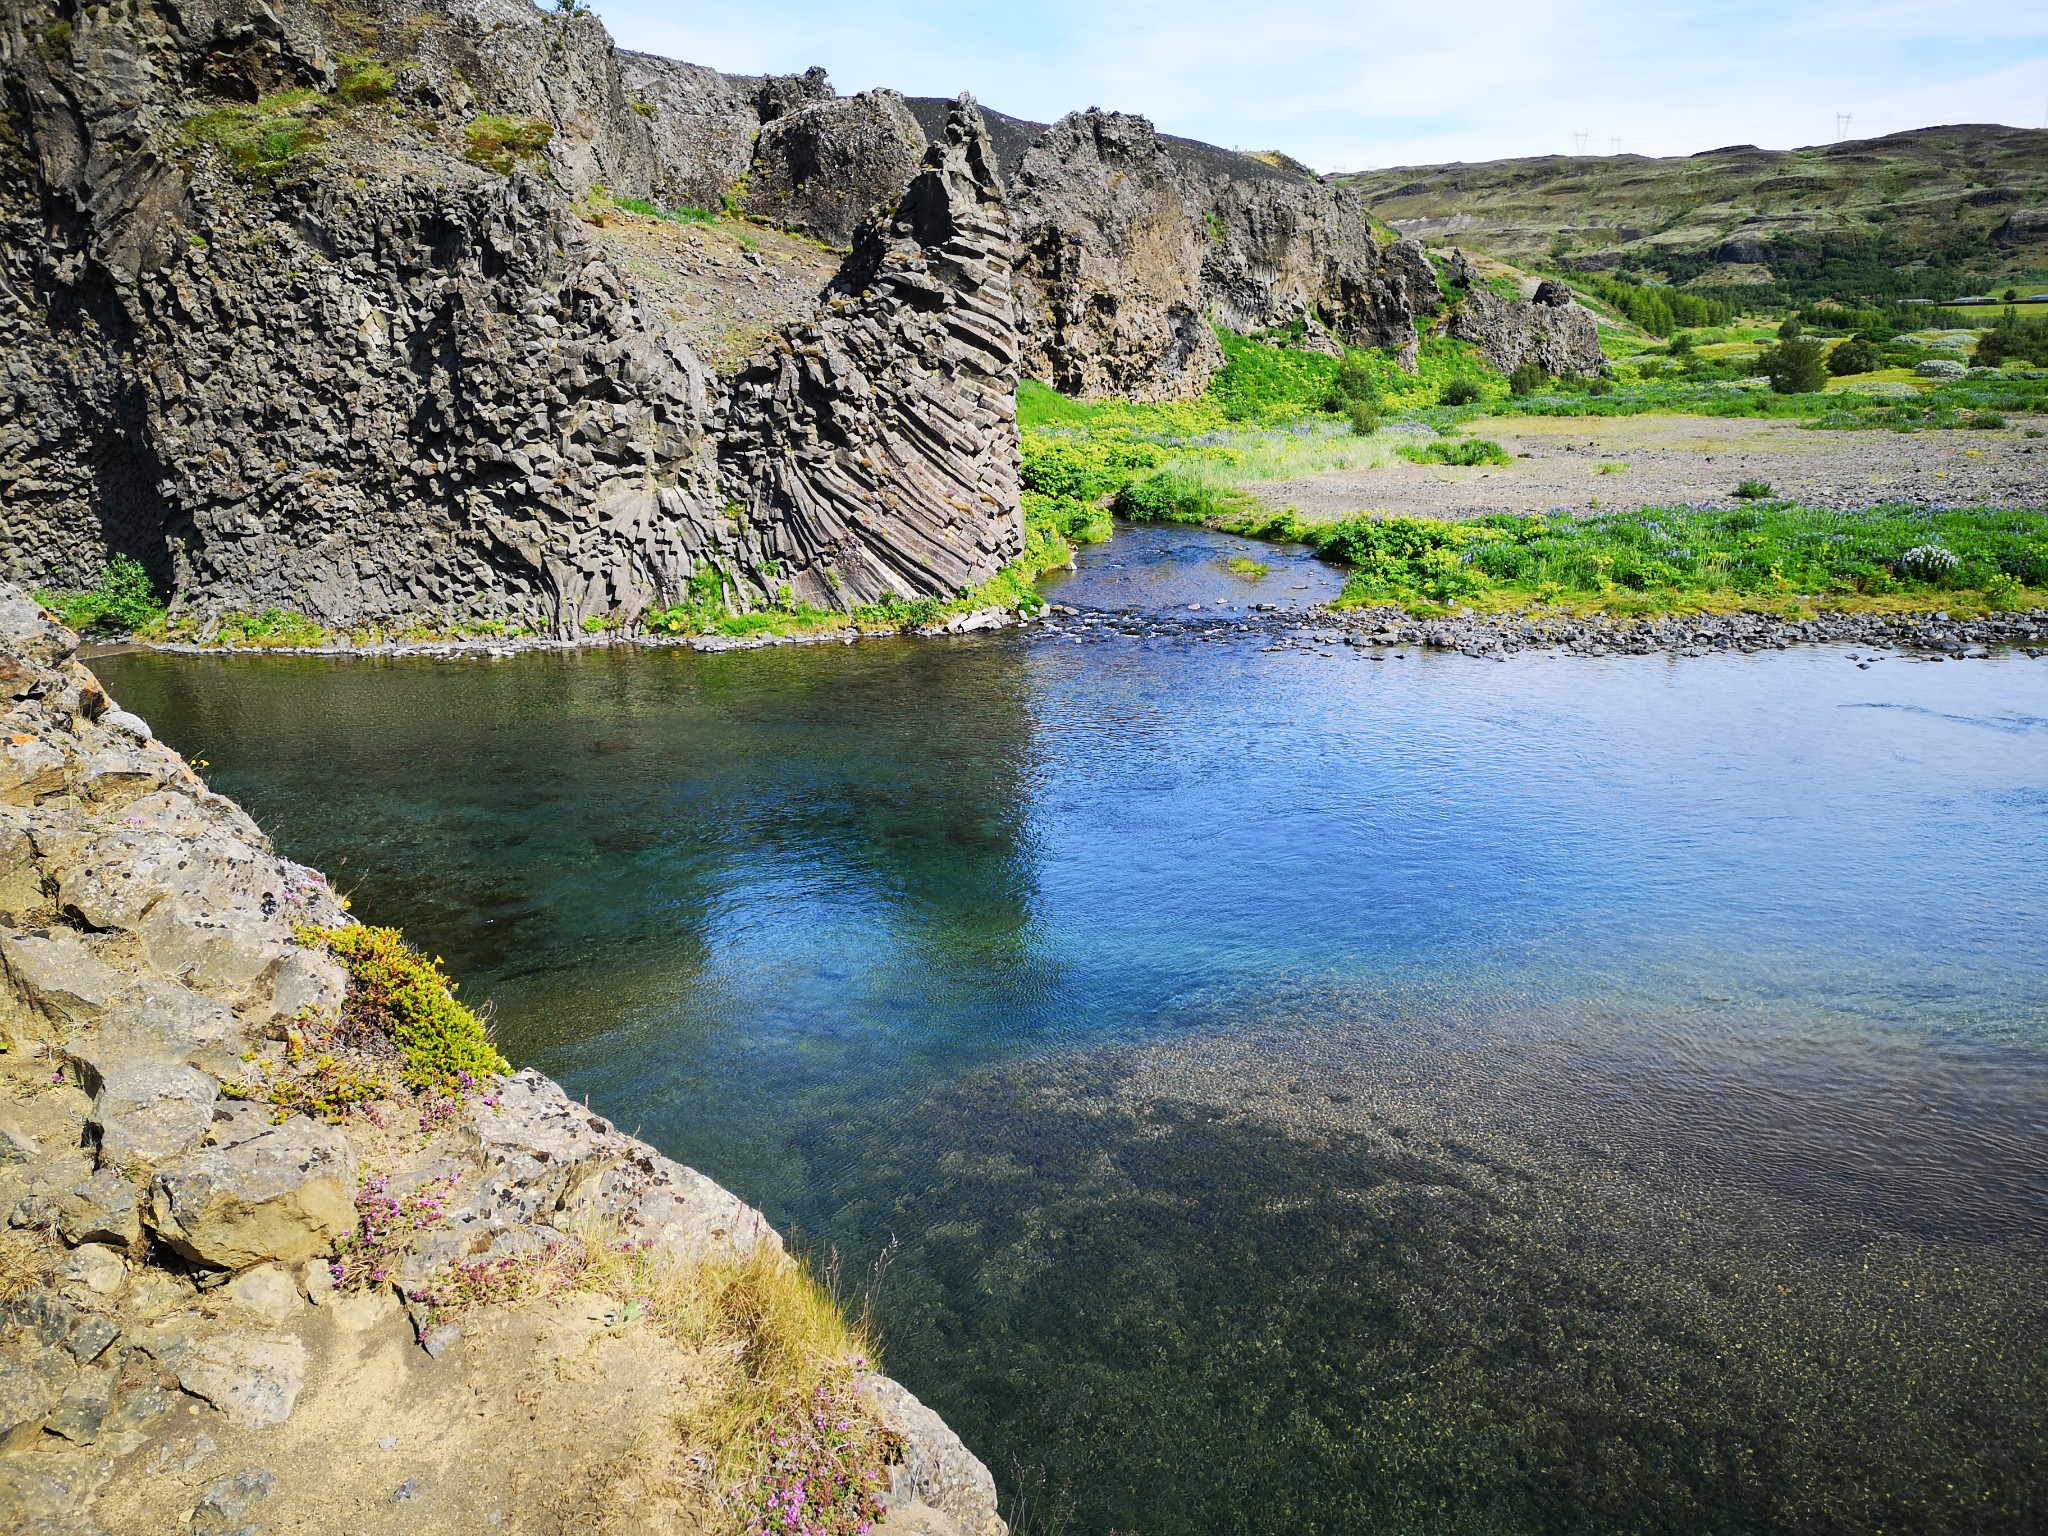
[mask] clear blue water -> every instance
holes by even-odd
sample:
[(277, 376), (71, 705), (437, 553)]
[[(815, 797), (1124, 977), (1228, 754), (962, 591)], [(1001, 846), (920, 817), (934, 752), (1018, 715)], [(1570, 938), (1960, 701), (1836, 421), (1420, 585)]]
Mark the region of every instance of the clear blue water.
[(1856, 664), (1832, 648), (1724, 658), (1471, 658), (1268, 645), (1210, 627), (1218, 604), (1313, 601), (1329, 573), (1282, 552), (1259, 582), (1223, 571), (1235, 543), (1181, 530), (1126, 530), (1050, 594), (1078, 608), (1172, 608), (1170, 633), (1084, 639), (1042, 632), (703, 655), (681, 650), (402, 663), (114, 656), (96, 664), (112, 690), (258, 815), (288, 853), (331, 871), (367, 920), (399, 923), (495, 1004), (503, 1044), (858, 1271), (893, 1237), (901, 1246), (880, 1294), (890, 1366), (962, 1431), (1039, 1532), (2038, 1530), (2048, 1454), (2048, 661)]

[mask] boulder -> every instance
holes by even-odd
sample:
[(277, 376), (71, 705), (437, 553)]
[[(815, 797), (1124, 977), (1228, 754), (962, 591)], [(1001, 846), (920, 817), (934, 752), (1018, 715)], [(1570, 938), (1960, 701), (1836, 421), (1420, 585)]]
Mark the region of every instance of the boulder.
[(927, 146), (925, 133), (900, 94), (889, 89), (801, 104), (761, 128), (745, 195), (747, 214), (774, 225), (806, 233), (831, 246), (848, 247), (860, 222), (884, 205), (893, 206), (917, 171)]
[(890, 1467), (891, 1484), (884, 1501), (892, 1511), (924, 1504), (948, 1517), (965, 1536), (1007, 1536), (1008, 1528), (1000, 1515), (994, 1479), (985, 1466), (971, 1453), (943, 1420), (899, 1383), (879, 1374), (865, 1373), (857, 1379), (857, 1389), (886, 1428), (898, 1436), (903, 1448), (902, 1459)]
[(157, 1359), (173, 1371), (184, 1390), (213, 1404), (236, 1426), (259, 1427), (283, 1423), (290, 1417), (305, 1383), (308, 1355), (304, 1344), (293, 1335), (261, 1336), (222, 1331), (193, 1336), (176, 1334), (154, 1341)]
[(137, 1164), (153, 1167), (170, 1161), (198, 1145), (211, 1123), (219, 1086), (212, 1078), (188, 1066), (157, 1063), (118, 1066), (106, 1072), (93, 1106), (92, 1121), (99, 1133), (99, 1160), (104, 1167), (119, 1168)]
[(113, 998), (96, 1031), (67, 1041), (64, 1054), (85, 1089), (97, 1093), (111, 1069), (144, 1063), (201, 1065), (217, 1076), (235, 1071), (245, 1045), (233, 1013), (226, 1005), (204, 997), (175, 982), (159, 977), (145, 977), (126, 987)]
[(0, 1360), (0, 1451), (13, 1451), (33, 1442), (41, 1430), (45, 1418), (57, 1403), (59, 1393), (40, 1374), (23, 1368), (12, 1360)]
[(88, 1368), (81, 1371), (64, 1390), (56, 1406), (44, 1423), (47, 1430), (80, 1445), (89, 1445), (94, 1442), (110, 1409), (117, 1381), (117, 1372), (108, 1368)]
[(0, 968), (21, 1011), (60, 1027), (78, 1027), (101, 1017), (125, 982), (115, 969), (98, 958), (77, 936), (63, 930), (33, 930), (26, 932), (0, 931)]
[(141, 1209), (138, 1188), (116, 1167), (105, 1167), (56, 1200), (58, 1235), (69, 1245), (107, 1245), (123, 1249), (134, 1246), (141, 1238)]
[(347, 1139), (337, 1130), (296, 1116), (276, 1128), (229, 1148), (203, 1150), (156, 1174), (150, 1193), (150, 1223), (161, 1239), (186, 1258), (211, 1267), (237, 1269), (267, 1260), (289, 1262), (328, 1251), (356, 1226), (354, 1156)]

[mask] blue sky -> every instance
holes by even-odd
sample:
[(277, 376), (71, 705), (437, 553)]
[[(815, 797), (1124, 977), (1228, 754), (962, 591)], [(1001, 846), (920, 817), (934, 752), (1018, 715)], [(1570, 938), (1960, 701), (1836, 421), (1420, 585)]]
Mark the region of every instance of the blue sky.
[(620, 44), (741, 73), (793, 71), (821, 63), (843, 93), (883, 85), (921, 96), (971, 90), (989, 107), (1044, 121), (1090, 104), (1145, 113), (1163, 130), (1246, 149), (1284, 149), (1324, 171), (1519, 155), (1587, 150), (1673, 155), (1744, 141), (1779, 148), (1834, 140), (1842, 113), (1854, 138), (1945, 122), (1999, 122), (2040, 128), (2048, 118), (2048, 0), (1982, 0), (1970, 5), (1909, 0), (1617, 5), (1561, 0), (1468, 0), (1430, 5), (1359, 0), (1056, 0), (994, 6), (970, 0), (775, 0), (707, 5), (690, 0), (595, 0)]

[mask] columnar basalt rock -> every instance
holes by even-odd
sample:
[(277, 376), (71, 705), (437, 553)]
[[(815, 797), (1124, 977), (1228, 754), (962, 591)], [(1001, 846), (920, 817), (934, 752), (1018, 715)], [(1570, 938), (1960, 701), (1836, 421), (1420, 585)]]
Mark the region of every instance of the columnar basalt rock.
[(745, 566), (768, 571), (798, 599), (836, 607), (917, 595), (919, 571), (933, 571), (957, 590), (985, 582), (1023, 549), (1013, 399), (1019, 378), (1009, 260), (1010, 232), (999, 175), (973, 99), (962, 95), (892, 217), (863, 224), (819, 321), (787, 328), (764, 356), (737, 377), (727, 435), (729, 485), (743, 504)]
[[(498, 621), (565, 634), (683, 597), (691, 578), (716, 565), (745, 593), (773, 593), (777, 571), (749, 566), (750, 552), (809, 540), (732, 520), (735, 501), (779, 515), (795, 503), (733, 484), (724, 439), (727, 387), (633, 287), (567, 201), (602, 178), (622, 194), (670, 185), (656, 134), (667, 110), (634, 96), (599, 25), (497, 0), (420, 9), (417, 69), (398, 71), (394, 109), (326, 95), (343, 76), (325, 12), (223, 0), (217, 12), (94, 8), (66, 33), (16, 6), (0, 36), (17, 133), (0, 134), (0, 333), (13, 362), (0, 381), (0, 478), (5, 570), (26, 581), (78, 584), (115, 552), (134, 555), (198, 617), (277, 606), (335, 626)], [(872, 551), (901, 595), (949, 596), (986, 563), (974, 551), (1014, 547), (1015, 500), (999, 472), (953, 485), (988, 528), (952, 527), (912, 548)], [(193, 113), (229, 111), (281, 86), (315, 93), (274, 107), (306, 130), (282, 163), (237, 163), (191, 126)], [(934, 389), (932, 431), (976, 464), (1014, 459), (1014, 422)], [(891, 485), (903, 428), (840, 412), (843, 429), (889, 428), (890, 442), (844, 439), (878, 503), (928, 504), (931, 485)], [(830, 94), (821, 76), (754, 80), (746, 110), (772, 122)], [(550, 126), (546, 150), (471, 154), (480, 110)], [(880, 100), (896, 166), (923, 145), (909, 114)], [(805, 208), (830, 203), (816, 186), (791, 189)]]

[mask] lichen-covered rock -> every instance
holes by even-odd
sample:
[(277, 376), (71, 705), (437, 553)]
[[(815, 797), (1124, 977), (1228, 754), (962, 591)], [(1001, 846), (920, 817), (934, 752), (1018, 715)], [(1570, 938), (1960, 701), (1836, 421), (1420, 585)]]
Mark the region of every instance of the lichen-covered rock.
[(290, 1418), (306, 1380), (307, 1352), (304, 1343), (291, 1335), (261, 1336), (228, 1331), (196, 1333), (175, 1329), (153, 1339), (150, 1346), (158, 1359), (175, 1373), (181, 1388), (219, 1408), (231, 1423), (254, 1428), (281, 1423)]
[(884, 1425), (899, 1437), (903, 1450), (902, 1459), (891, 1467), (891, 1487), (885, 1499), (892, 1509), (922, 1504), (942, 1512), (966, 1536), (1006, 1536), (1008, 1528), (1000, 1515), (993, 1477), (944, 1421), (898, 1382), (870, 1372), (859, 1377), (858, 1388)]
[(63, 930), (31, 932), (0, 932), (0, 970), (9, 989), (12, 1015), (25, 1023), (35, 1020), (58, 1027), (74, 1027), (95, 1020), (105, 1013), (125, 983), (119, 972), (94, 954), (76, 935)]
[(150, 1224), (160, 1239), (189, 1259), (210, 1267), (236, 1269), (267, 1260), (289, 1262), (327, 1251), (354, 1228), (355, 1157), (347, 1138), (338, 1130), (296, 1117), (273, 1129), (226, 1149), (202, 1151), (156, 1173), (150, 1191)]
[(107, 1072), (94, 1102), (92, 1122), (98, 1131), (99, 1157), (104, 1167), (119, 1169), (134, 1164), (154, 1166), (170, 1161), (198, 1145), (211, 1122), (219, 1085), (210, 1077), (184, 1065), (150, 1063), (115, 1068)]
[(105, 1167), (56, 1200), (58, 1234), (67, 1243), (75, 1245), (109, 1244), (125, 1249), (141, 1241), (141, 1200), (135, 1184), (117, 1167)]

